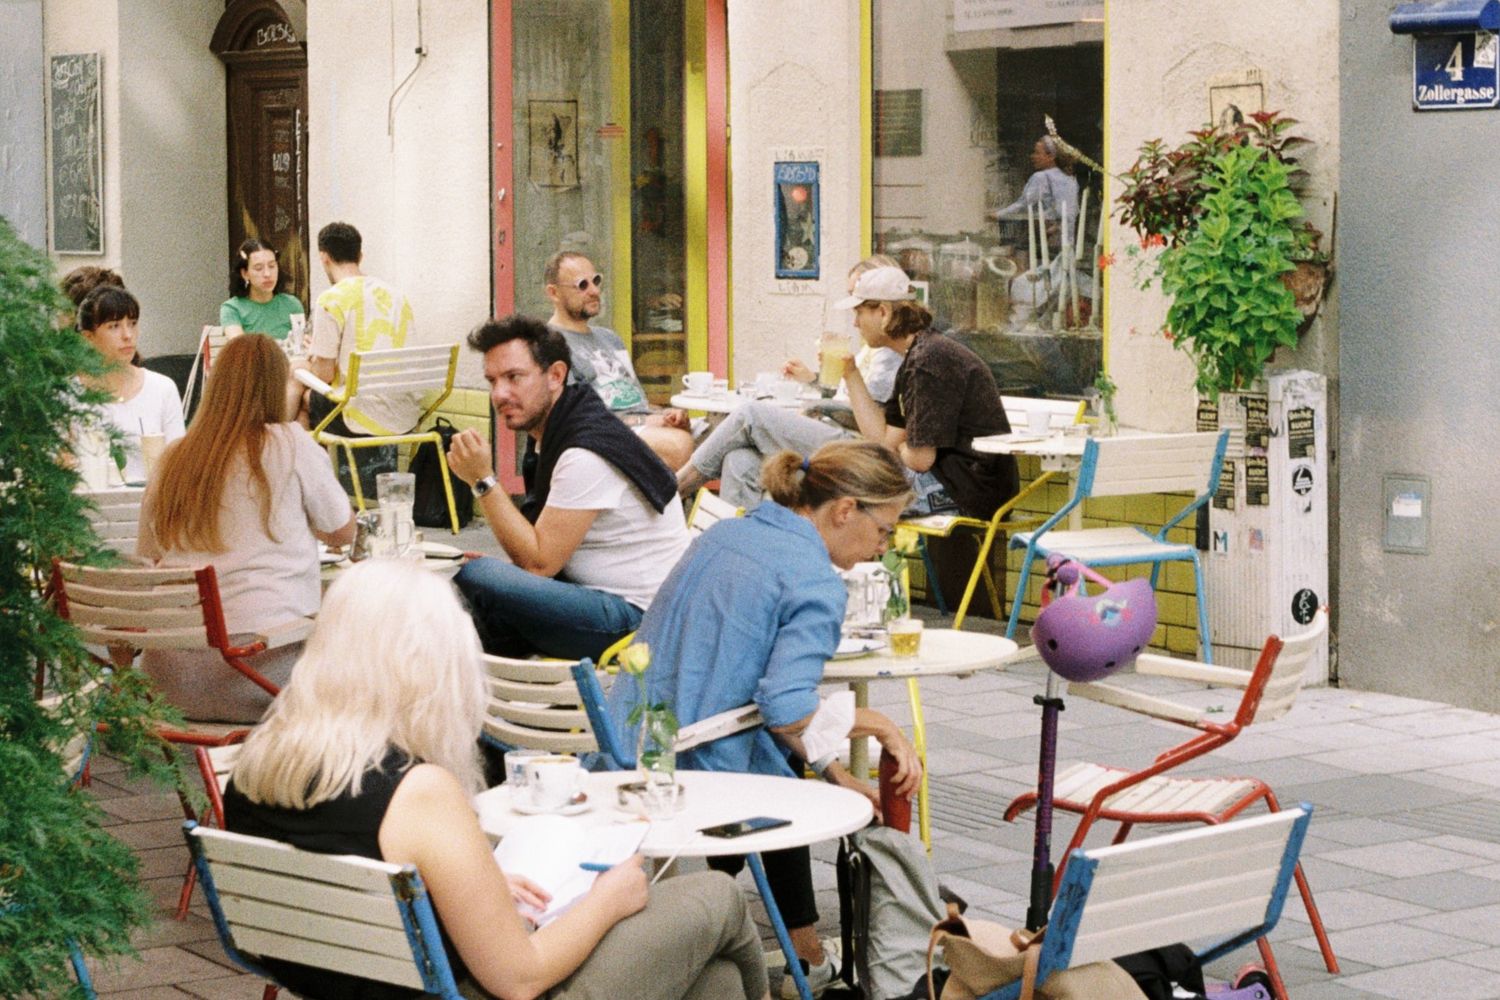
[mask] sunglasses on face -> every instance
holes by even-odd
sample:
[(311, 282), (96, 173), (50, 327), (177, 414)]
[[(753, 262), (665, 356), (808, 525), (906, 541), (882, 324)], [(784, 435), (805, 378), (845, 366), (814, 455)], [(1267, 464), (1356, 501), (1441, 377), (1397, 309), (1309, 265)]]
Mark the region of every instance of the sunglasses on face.
[(603, 278), (601, 274), (596, 273), (590, 278), (587, 277), (578, 279), (574, 287), (581, 292), (586, 292), (591, 284), (593, 287), (598, 288), (602, 286)]

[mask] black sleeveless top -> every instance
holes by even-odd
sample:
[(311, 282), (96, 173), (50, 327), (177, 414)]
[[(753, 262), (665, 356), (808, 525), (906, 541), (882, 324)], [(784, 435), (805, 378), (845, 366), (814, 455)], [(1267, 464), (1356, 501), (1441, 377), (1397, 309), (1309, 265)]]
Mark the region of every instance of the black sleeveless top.
[[(234, 832), (280, 841), (301, 849), (324, 854), (354, 855), (383, 861), (378, 842), (378, 831), (396, 789), (416, 761), (394, 748), (388, 751), (377, 769), (365, 772), (358, 796), (346, 793), (302, 811), (254, 803), (234, 787), (232, 778), (224, 793), (225, 827)], [(426, 995), (422, 991), (268, 958), (263, 963), (283, 986), (302, 996), (324, 1000), (408, 1000)], [(466, 979), (467, 971), (444, 931), (441, 936), (456, 980)]]

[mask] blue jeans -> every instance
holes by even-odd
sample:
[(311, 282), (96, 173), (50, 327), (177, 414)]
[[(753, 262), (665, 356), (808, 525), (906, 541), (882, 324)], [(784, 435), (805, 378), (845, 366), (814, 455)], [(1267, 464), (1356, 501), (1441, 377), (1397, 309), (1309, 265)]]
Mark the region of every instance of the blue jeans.
[(596, 661), (606, 648), (638, 627), (644, 612), (620, 597), (603, 591), (531, 573), (503, 560), (485, 557), (468, 562), (453, 580), (468, 603), (485, 652), (514, 658), (540, 654), (573, 660), (587, 657)]

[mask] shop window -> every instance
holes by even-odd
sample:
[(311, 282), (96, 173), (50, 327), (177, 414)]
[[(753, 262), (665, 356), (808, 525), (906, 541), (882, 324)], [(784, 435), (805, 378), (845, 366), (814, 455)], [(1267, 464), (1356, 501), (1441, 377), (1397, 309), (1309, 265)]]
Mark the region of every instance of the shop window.
[[(1100, 370), (1102, 340), (1095, 273), (1102, 178), (1067, 155), (1068, 144), (1096, 160), (1102, 159), (1103, 93), (1102, 25), (1089, 23), (972, 31), (899, 0), (876, 0), (874, 13), (873, 230), (875, 251), (895, 257), (925, 292), (937, 328), (972, 347), (989, 364), (1005, 394), (1076, 396), (1084, 394)], [(1054, 143), (1044, 125), (1049, 115), (1065, 145)]]

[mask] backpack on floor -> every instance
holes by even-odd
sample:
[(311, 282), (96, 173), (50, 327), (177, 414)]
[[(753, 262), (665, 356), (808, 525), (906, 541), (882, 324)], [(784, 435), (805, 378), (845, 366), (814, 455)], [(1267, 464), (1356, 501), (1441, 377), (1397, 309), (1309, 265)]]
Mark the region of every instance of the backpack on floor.
[(939, 891), (937, 874), (919, 839), (908, 833), (885, 827), (875, 827), (853, 833), (841, 841), (837, 862), (843, 953), (840, 977), (867, 1000), (891, 1000), (909, 995), (914, 982), (925, 975), (927, 946), (932, 926), (947, 912)]
[[(450, 527), (449, 513), (442, 482), (442, 471), (434, 444), (424, 442), (416, 446), (408, 470), (415, 477), (413, 519), (416, 525), (429, 528)], [(472, 520), (474, 500), (471, 488), (449, 470), (449, 479), (452, 487), (459, 528), (465, 527)], [(447, 420), (439, 416), (432, 428), (440, 435), (444, 452), (448, 450), (458, 430)]]

